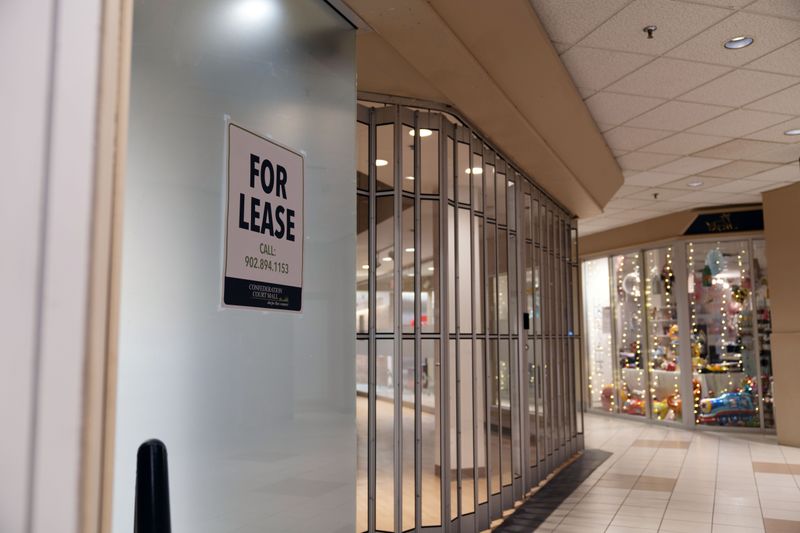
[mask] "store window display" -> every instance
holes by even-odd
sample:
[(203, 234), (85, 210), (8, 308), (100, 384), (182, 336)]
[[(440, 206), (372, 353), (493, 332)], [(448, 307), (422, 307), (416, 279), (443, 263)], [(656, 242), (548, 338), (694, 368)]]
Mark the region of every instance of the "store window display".
[(612, 257), (614, 282), (615, 312), (614, 318), (617, 337), (617, 355), (620, 372), (620, 385), (616, 391), (621, 412), (630, 415), (643, 416), (647, 414), (645, 365), (643, 356), (644, 334), (643, 299), (641, 268), (641, 253), (632, 253)]
[(609, 270), (609, 263), (607, 257), (583, 262), (584, 300), (584, 307), (586, 315), (586, 340), (588, 349), (588, 385), (591, 408), (600, 408), (609, 412), (618, 412), (614, 391), (614, 371), (611, 326), (611, 304)]

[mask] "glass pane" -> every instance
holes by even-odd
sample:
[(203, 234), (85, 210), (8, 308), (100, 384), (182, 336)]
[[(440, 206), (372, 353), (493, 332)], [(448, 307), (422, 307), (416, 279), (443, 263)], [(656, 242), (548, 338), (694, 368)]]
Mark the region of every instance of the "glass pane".
[(672, 262), (673, 253), (671, 247), (645, 251), (645, 286), (648, 347), (648, 367), (650, 374), (650, 392), (652, 417), (658, 420), (681, 421), (681, 399), (679, 387), (680, 366), (678, 361), (679, 353), (678, 316), (674, 290), (675, 278)]
[(517, 273), (517, 240), (515, 234), (509, 234), (508, 283), (508, 312), (509, 330), (511, 334), (518, 334), (519, 311), (518, 302)]
[(755, 291), (754, 295), (758, 338), (760, 354), (761, 376), (761, 385), (763, 393), (763, 406), (764, 428), (774, 428), (775, 424), (773, 404), (773, 383), (771, 349), (770, 337), (771, 333), (771, 313), (769, 303), (768, 274), (766, 250), (766, 240), (759, 239), (752, 241), (753, 249), (753, 278), (755, 282)]
[(369, 326), (369, 302), (368, 298), (369, 292), (369, 199), (365, 196), (357, 196), (357, 239), (356, 262), (356, 331), (360, 333), (367, 333)]
[(500, 413), (501, 406), (500, 399), (500, 364), (499, 343), (497, 339), (486, 341), (489, 351), (488, 356), (487, 381), (489, 408), (489, 458), (491, 490), (493, 494), (500, 492), (501, 480), (501, 428), (502, 421)]
[(498, 319), (498, 330), (501, 335), (508, 335), (509, 331), (509, 305), (508, 282), (508, 238), (506, 229), (498, 229), (497, 272), (497, 280), (498, 290), (497, 297)]
[(402, 166), (401, 170), (402, 182), (402, 187), (405, 192), (414, 192), (415, 176), (414, 154), (415, 146), (415, 139), (413, 129), (409, 126), (404, 124), (402, 127), (401, 143), (402, 149)]
[(496, 179), (497, 203), (497, 221), (499, 225), (507, 225), (508, 186), (505, 174), (497, 174)]
[(468, 205), (471, 203), (470, 192), (470, 178), (472, 173), (470, 165), (471, 165), (469, 148), (468, 144), (459, 142), (457, 146), (457, 159), (458, 171), (456, 176), (457, 182), (457, 193), (458, 197), (457, 201), (462, 204)]
[(368, 341), (359, 339), (356, 343), (356, 389), (357, 393), (356, 406), (357, 438), (357, 481), (356, 504), (356, 531), (361, 532), (368, 530), (368, 401)]
[(413, 528), (415, 524), (415, 412), (415, 341), (410, 339), (405, 339), (402, 343), (403, 354), (402, 359), (402, 442), (402, 529), (407, 530)]
[(381, 125), (376, 127), (376, 158), (375, 162), (376, 170), (376, 191), (392, 190), (394, 187), (394, 125), (389, 124), (387, 125)]
[(481, 155), (472, 153), (472, 167), (467, 174), (471, 174), (472, 181), (474, 209), (479, 212), (483, 210), (483, 194), (484, 184), (483, 176), (484, 172), (483, 159)]
[(357, 125), (357, 148), (358, 152), (357, 161), (357, 185), (358, 189), (365, 190), (369, 190), (369, 161), (368, 138), (369, 129), (367, 124), (358, 122)]
[(612, 260), (614, 271), (615, 302), (614, 317), (616, 329), (617, 351), (621, 379), (618, 394), (621, 412), (629, 415), (646, 416), (646, 404), (643, 347), (644, 338), (643, 297), (640, 262), (642, 257), (637, 253), (630, 254), (614, 256)]
[(485, 205), (485, 216), (491, 219), (495, 219), (497, 215), (497, 208), (496, 210), (497, 203), (495, 191), (495, 167), (491, 165), (486, 165), (485, 168), (485, 178), (484, 178), (486, 186)]
[(515, 193), (517, 189), (515, 182), (509, 179), (506, 183), (505, 191), (507, 192), (507, 215), (508, 219), (507, 223), (510, 230), (516, 230), (516, 202)]
[(441, 524), (441, 477), (437, 467), (440, 468), (440, 440), (441, 394), (439, 381), (440, 357), (440, 345), (438, 340), (422, 340), (421, 366), (422, 370), (421, 383), (421, 425), (422, 469), (421, 500), (422, 526), (437, 526)]
[(462, 471), (462, 514), (474, 513), (474, 504), (475, 490), (474, 481), (475, 463), (473, 453), (474, 448), (473, 441), (473, 367), (473, 357), (472, 342), (468, 340), (459, 340), (460, 350), (459, 356), (460, 360), (460, 371), (461, 393), (460, 397), (461, 407), (461, 455), (462, 461), (461, 465)]
[(394, 461), (393, 457), (394, 443), (394, 407), (392, 370), (393, 366), (393, 340), (377, 340), (376, 345), (375, 363), (377, 372), (376, 390), (378, 397), (376, 406), (376, 528), (388, 531), (394, 531)]
[[(413, 333), (415, 324), (414, 257), (414, 236), (415, 212), (413, 199), (403, 197), (402, 206), (403, 211), (401, 232), (402, 236), (402, 325), (403, 333)], [(386, 268), (394, 268), (394, 249), (384, 254), (380, 259), (382, 265), (386, 265)]]
[[(439, 191), (439, 130), (426, 130), (422, 129), (423, 135), (420, 140), (420, 144), (421, 150), (420, 155), (421, 171), (421, 193), (426, 194), (437, 194)], [(431, 133), (428, 135), (424, 135), (427, 131)]]
[(487, 245), (486, 252), (486, 297), (488, 301), (488, 314), (487, 318), (488, 330), (489, 334), (496, 334), (498, 330), (497, 323), (497, 294), (498, 284), (496, 267), (497, 269), (497, 235), (495, 223), (486, 223), (486, 241)]
[(452, 137), (448, 136), (446, 142), (446, 172), (448, 187), (448, 200), (455, 200), (454, 183), (455, 178), (454, 175), (455, 170), (454, 167), (454, 141)]
[(422, 244), (421, 257), (421, 292), (420, 296), (421, 312), (420, 322), (422, 332), (439, 332), (439, 299), (440, 295), (439, 288), (440, 264), (439, 223), (439, 201), (422, 200), (421, 205), (421, 240)]
[[(474, 303), (474, 320), (473, 325), (476, 333), (483, 333), (485, 328), (484, 313), (485, 284), (484, 269), (484, 249), (483, 218), (476, 215), (473, 219), (473, 238), (472, 257), (474, 277), (473, 279)], [(465, 291), (469, 292), (468, 287)]]
[(477, 447), (477, 469), (478, 499), (479, 503), (485, 503), (488, 499), (487, 452), (486, 441), (487, 443), (485, 379), (485, 344), (483, 340), (477, 339), (474, 345), (474, 364), (475, 371), (473, 383), (473, 389), (475, 398), (474, 406)]
[(689, 278), (689, 300), (691, 327), (691, 346), (693, 366), (693, 379), (699, 399), (696, 403), (695, 417), (697, 424), (727, 426), (760, 426), (758, 411), (757, 361), (753, 345), (752, 311), (750, 293), (753, 286), (750, 274), (747, 241), (725, 242), (688, 244)]
[(383, 262), (382, 258), (394, 253), (394, 199), (390, 197), (381, 197), (375, 199), (376, 209), (376, 252), (375, 256), (376, 266), (375, 278), (376, 290), (375, 300), (376, 318), (376, 331), (381, 332), (392, 332), (394, 328), (394, 272), (393, 261)]
[(448, 401), (449, 413), (449, 425), (448, 432), (449, 436), (450, 468), (450, 500), (451, 520), (458, 516), (458, 475), (460, 463), (460, 459), (458, 455), (458, 427), (459, 413), (457, 405), (457, 371), (456, 366), (457, 352), (456, 341), (451, 339), (448, 343), (449, 403)]
[(449, 324), (448, 329), (450, 333), (455, 333), (456, 327), (456, 302), (460, 305), (460, 297), (455, 286), (456, 259), (455, 244), (455, 206), (448, 206), (448, 221), (447, 225), (448, 237), (448, 269), (447, 273), (448, 285), (448, 320)]
[(587, 384), (589, 392), (589, 407), (602, 409), (609, 412), (618, 412), (617, 396), (614, 385), (614, 370), (612, 348), (612, 325), (609, 271), (609, 259), (605, 257), (583, 262), (584, 316), (588, 367), (587, 372)]
[(469, 333), (472, 331), (472, 294), (470, 290), (471, 282), (471, 266), (472, 252), (470, 244), (470, 214), (468, 209), (459, 208), (458, 231), (458, 273), (459, 279), (458, 288), (459, 310), (458, 308), (460, 328), (462, 334)]
[(512, 427), (511, 423), (512, 415), (510, 363), (510, 354), (511, 344), (508, 339), (500, 338), (499, 343), (499, 381), (498, 386), (500, 399), (499, 420), (499, 431), (501, 438), (501, 466), (502, 484), (506, 486), (512, 484), (512, 462), (511, 458), (512, 448)]

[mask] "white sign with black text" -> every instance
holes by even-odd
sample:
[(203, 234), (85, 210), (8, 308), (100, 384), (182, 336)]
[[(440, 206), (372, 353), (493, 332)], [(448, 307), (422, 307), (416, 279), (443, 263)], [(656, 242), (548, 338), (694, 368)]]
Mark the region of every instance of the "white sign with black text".
[(302, 305), (303, 257), (304, 160), (302, 155), (233, 123), (228, 123), (227, 214), (226, 220), (223, 292), (223, 305), (229, 306), (292, 311), (300, 311)]

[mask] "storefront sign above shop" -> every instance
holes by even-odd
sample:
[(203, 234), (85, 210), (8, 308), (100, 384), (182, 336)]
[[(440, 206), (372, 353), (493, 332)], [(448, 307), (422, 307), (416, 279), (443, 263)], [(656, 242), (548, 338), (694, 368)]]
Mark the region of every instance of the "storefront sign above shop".
[(223, 305), (229, 306), (292, 311), (300, 311), (302, 302), (304, 193), (304, 156), (229, 122), (228, 127), (227, 182), (227, 205), (223, 291)]
[(685, 231), (683, 235), (691, 235), (725, 233), (751, 231), (760, 231), (764, 229), (763, 212), (761, 209), (715, 213), (699, 214)]

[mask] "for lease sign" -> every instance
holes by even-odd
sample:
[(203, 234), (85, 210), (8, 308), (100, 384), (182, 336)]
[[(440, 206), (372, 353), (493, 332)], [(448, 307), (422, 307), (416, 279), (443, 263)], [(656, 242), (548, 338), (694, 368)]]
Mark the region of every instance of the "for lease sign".
[(302, 155), (229, 121), (228, 129), (227, 207), (223, 291), (223, 305), (230, 306), (291, 311), (300, 311), (302, 306), (303, 248), (304, 164)]

